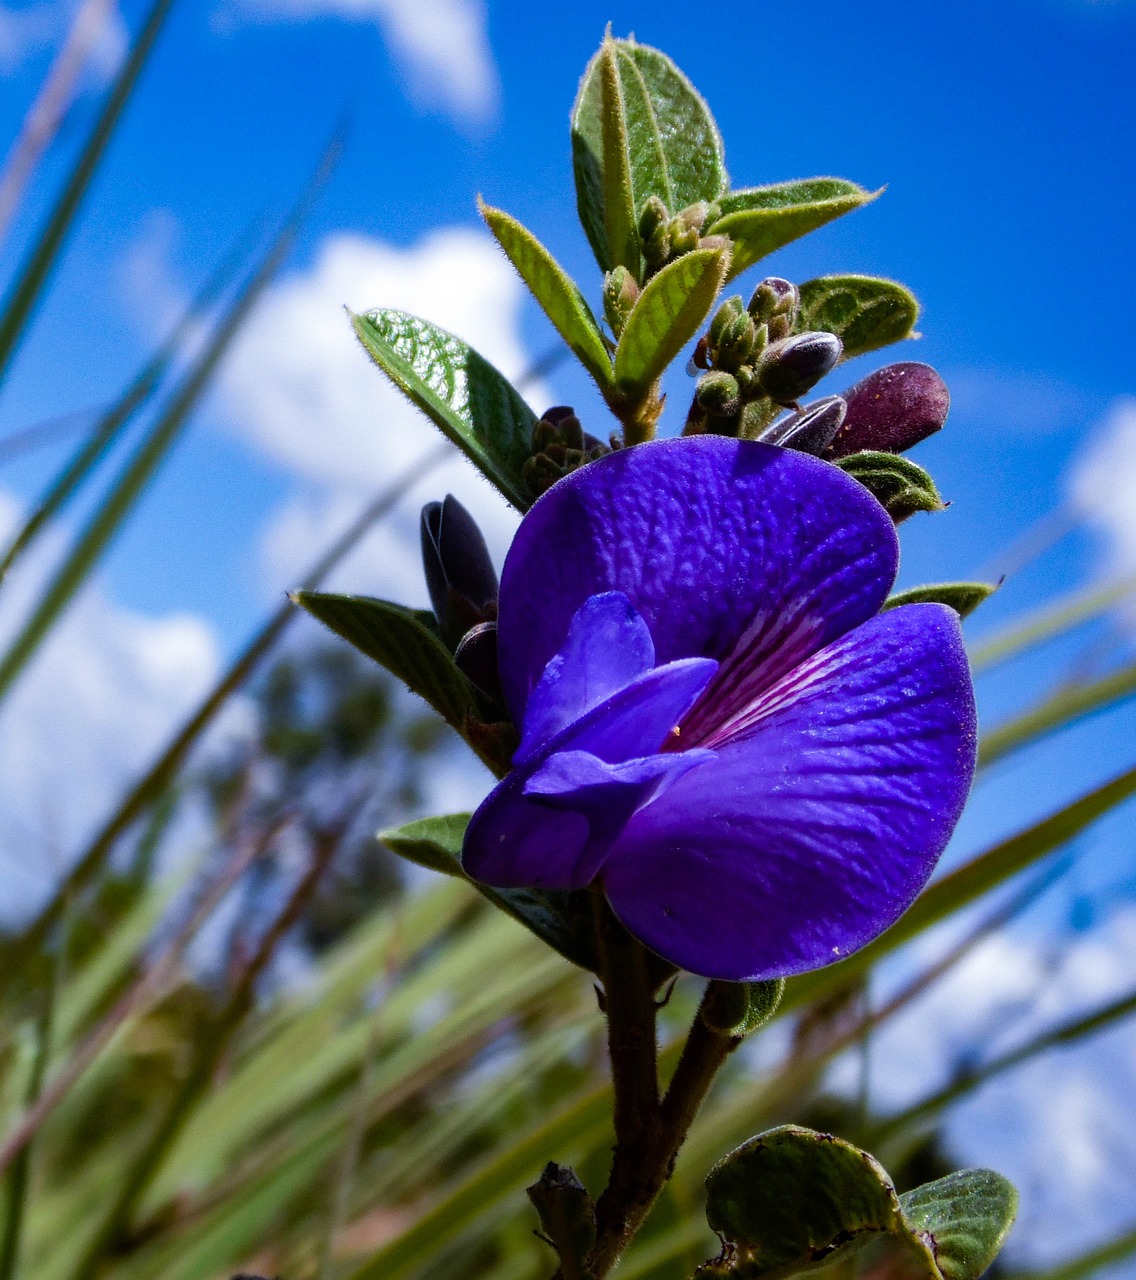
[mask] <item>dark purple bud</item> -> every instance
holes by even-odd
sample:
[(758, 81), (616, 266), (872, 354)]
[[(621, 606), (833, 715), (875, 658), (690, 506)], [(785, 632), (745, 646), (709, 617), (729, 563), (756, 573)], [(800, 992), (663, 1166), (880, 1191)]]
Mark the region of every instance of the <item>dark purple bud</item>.
[(808, 453), (817, 456), (821, 456), (836, 434), (845, 416), (846, 406), (842, 397), (832, 396), (817, 401), (797, 413), (786, 416), (775, 422), (758, 437), (763, 442)]
[(502, 696), (498, 666), (497, 622), (484, 622), (476, 625), (463, 636), (454, 654), (454, 663), (478, 690), (495, 702), (501, 702)]
[(484, 538), (471, 515), (451, 494), (442, 501), (425, 504), (421, 516), (421, 541), (424, 571), (432, 606), (444, 639), (454, 645), (471, 628), (496, 616), (498, 581)]
[(771, 344), (763, 353), (757, 372), (762, 390), (776, 403), (793, 404), (837, 365), (844, 348), (839, 338), (827, 332), (808, 332)]
[(948, 390), (938, 373), (926, 363), (903, 362), (890, 365), (871, 374), (844, 393), (848, 408), (845, 419), (824, 456), (833, 459), (868, 450), (897, 454), (906, 451), (942, 427), (948, 415), (950, 399)]

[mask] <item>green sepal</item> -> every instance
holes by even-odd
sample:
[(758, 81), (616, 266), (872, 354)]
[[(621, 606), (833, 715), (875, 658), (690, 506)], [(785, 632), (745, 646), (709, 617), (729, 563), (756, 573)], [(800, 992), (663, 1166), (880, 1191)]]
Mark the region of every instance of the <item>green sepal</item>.
[(929, 584), (907, 589), (890, 596), (883, 605), (883, 611), (902, 605), (924, 603), (939, 603), (947, 605), (963, 618), (968, 616), (997, 590), (999, 585), (980, 582), (955, 582), (951, 583)]
[(531, 452), (532, 429), (538, 418), (504, 376), (464, 341), (424, 320), (398, 311), (381, 309), (350, 317), (356, 333), (369, 355), (398, 388), (456, 444), (512, 505), (523, 511), (531, 504), (521, 474)]
[(590, 971), (596, 971), (599, 962), (592, 927), (593, 913), (589, 892), (547, 891), (532, 889), (494, 889), (468, 876), (461, 864), (460, 855), (469, 814), (454, 814), (418, 820), (396, 829), (380, 833), (378, 838), (398, 855), (430, 869), (466, 880), (490, 902), (514, 918), (569, 961)]
[(800, 286), (800, 303), (796, 325), (797, 332), (821, 330), (836, 334), (843, 342), (845, 359), (915, 336), (914, 327), (919, 315), (918, 303), (910, 291), (896, 282), (874, 277), (854, 275), (831, 275), (810, 280)]
[(609, 392), (613, 385), (612, 362), (597, 321), (578, 287), (531, 232), (508, 214), (478, 201), (480, 212), (503, 250), (561, 336), (604, 393)]
[(733, 248), (729, 274), (731, 279), (774, 251), (877, 198), (881, 191), (869, 191), (852, 182), (837, 178), (813, 178), (732, 191), (719, 199), (720, 217), (704, 230), (706, 235), (724, 235), (730, 238)]
[[(571, 117), (572, 148), (578, 212), (599, 266), (606, 272), (621, 263), (638, 274), (639, 267), (617, 256), (608, 230), (605, 130), (605, 73), (608, 78), (607, 99), (614, 97), (617, 82), (633, 208), (638, 213), (651, 195), (659, 197), (672, 214), (696, 202), (716, 200), (728, 188), (721, 137), (706, 102), (670, 58), (658, 50), (631, 40), (612, 40), (609, 35), (584, 72)], [(614, 120), (608, 123), (608, 138), (615, 137), (616, 126)]]
[(403, 859), (439, 873), (463, 879), (467, 878), (460, 864), (460, 854), (465, 830), (472, 815), (467, 812), (419, 819), (397, 828), (378, 832), (378, 840)]
[(878, 451), (863, 451), (837, 460), (834, 464), (859, 481), (873, 494), (897, 524), (918, 512), (931, 512), (943, 510), (945, 506), (932, 479), (923, 468), (901, 456)]
[(746, 983), (730, 983), (719, 981), (711, 983), (700, 1008), (700, 1016), (707, 1026), (721, 1034), (740, 1038), (751, 1034), (771, 1019), (779, 1006), (785, 987), (784, 978)]
[(850, 1263), (845, 1275), (862, 1280), (885, 1273), (906, 1280), (976, 1280), (997, 1255), (1013, 1222), (1018, 1195), (1006, 1180), (987, 1170), (962, 1171), (898, 1197), (884, 1168), (871, 1155), (840, 1138), (787, 1124), (750, 1139), (716, 1165), (706, 1180), (708, 1222), (726, 1243), (721, 1257), (699, 1269), (699, 1276), (754, 1280), (778, 1280), (838, 1263)]
[(671, 362), (696, 335), (717, 299), (728, 269), (730, 251), (723, 247), (697, 249), (673, 261), (656, 274), (645, 287), (632, 310), (618, 344), (615, 357), (615, 375), (618, 392), (625, 400), (634, 403), (642, 399)]
[(989, 1169), (972, 1169), (957, 1172), (901, 1195), (900, 1203), (910, 1227), (927, 1241), (944, 1280), (977, 1280), (997, 1257), (1013, 1224), (1018, 1208), (1018, 1192), (1006, 1178)]

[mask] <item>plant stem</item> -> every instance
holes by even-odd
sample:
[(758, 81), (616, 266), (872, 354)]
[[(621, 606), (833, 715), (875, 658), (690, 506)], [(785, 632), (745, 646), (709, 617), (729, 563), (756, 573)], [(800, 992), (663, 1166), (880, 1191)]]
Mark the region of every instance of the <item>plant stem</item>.
[[(615, 1145), (609, 1184), (596, 1204), (596, 1241), (585, 1265), (590, 1280), (604, 1280), (638, 1231), (673, 1170), (676, 1155), (718, 1070), (741, 1039), (713, 1030), (700, 1015), (696, 1016), (665, 1098), (660, 1099), (656, 1034), (657, 1003), (648, 950), (626, 932), (613, 915), (600, 890), (595, 892), (595, 908), (613, 1082)], [(710, 982), (703, 1000), (704, 1004), (716, 987)], [(557, 1273), (564, 1280), (567, 1270)]]

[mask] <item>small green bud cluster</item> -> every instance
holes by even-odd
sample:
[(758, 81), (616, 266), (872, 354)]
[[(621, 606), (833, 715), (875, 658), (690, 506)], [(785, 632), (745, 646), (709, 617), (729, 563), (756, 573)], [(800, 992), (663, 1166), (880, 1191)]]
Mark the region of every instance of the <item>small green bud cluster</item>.
[(692, 360), (695, 367), (708, 371), (698, 381), (695, 398), (696, 408), (710, 420), (712, 430), (728, 434), (746, 434), (744, 417), (747, 406), (756, 406), (752, 414), (758, 427), (769, 420), (772, 405), (795, 406), (795, 402), (834, 367), (844, 351), (839, 338), (827, 332), (792, 333), (798, 316), (799, 296), (796, 286), (786, 280), (772, 276), (760, 282), (746, 307), (739, 296), (730, 297), (720, 305), (705, 336), (700, 340)]
[(523, 466), (523, 478), (534, 499), (542, 494), (560, 479), (584, 465), (598, 459), (611, 451), (608, 446), (584, 431), (573, 409), (567, 406), (549, 408), (533, 428), (532, 455)]
[(646, 279), (656, 273), (670, 262), (708, 243), (719, 244), (719, 237), (704, 237), (703, 233), (719, 216), (719, 206), (700, 201), (688, 206), (672, 216), (663, 201), (658, 196), (651, 196), (646, 201), (640, 214), (638, 227), (641, 249), (646, 267)]

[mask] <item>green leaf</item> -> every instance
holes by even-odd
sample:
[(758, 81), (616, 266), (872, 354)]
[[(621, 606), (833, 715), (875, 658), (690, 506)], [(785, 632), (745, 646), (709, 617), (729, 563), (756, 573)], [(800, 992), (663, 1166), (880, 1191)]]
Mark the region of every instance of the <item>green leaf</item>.
[(395, 853), (410, 862), (447, 875), (466, 878), (460, 864), (460, 856), (465, 829), (471, 816), (469, 812), (425, 818), (413, 821), (398, 828), (380, 832), (377, 838)]
[[(604, 76), (617, 81), (622, 108), (622, 132), (626, 140), (633, 210), (637, 213), (651, 195), (658, 196), (672, 213), (700, 201), (715, 201), (726, 191), (727, 183), (721, 138), (708, 106), (674, 62), (657, 49), (628, 40), (607, 39), (584, 73), (571, 118), (573, 158), (579, 216), (599, 264), (606, 272), (623, 260), (614, 254), (605, 213)], [(638, 275), (637, 263), (624, 263)]]
[(608, 36), (601, 47), (599, 63), (603, 170), (604, 219), (608, 249), (613, 265), (623, 265), (638, 279), (640, 268), (640, 256), (629, 141), (623, 88), (613, 41)]
[(351, 317), (354, 328), (367, 353), (400, 390), (454, 442), (515, 507), (523, 511), (530, 505), (521, 471), (530, 454), (535, 414), (502, 374), (463, 341), (427, 321), (396, 311), (382, 309)]
[(894, 1237), (913, 1258), (919, 1258), (923, 1275), (936, 1277), (936, 1270), (924, 1243), (908, 1233), (898, 1198), (886, 1172), (873, 1157), (841, 1139), (788, 1124), (753, 1138), (718, 1162), (706, 1180), (708, 1222), (712, 1229), (735, 1247), (732, 1260), (717, 1272), (710, 1263), (709, 1275), (730, 1275), (751, 1280), (789, 1276), (854, 1253), (884, 1237)]
[(298, 591), (293, 597), (295, 602), (365, 655), (380, 664), (416, 693), (463, 735), (467, 720), (476, 714), (476, 696), (471, 684), (459, 669), (434, 628), (429, 614), (375, 598)]
[(728, 235), (733, 245), (729, 274), (731, 279), (772, 252), (877, 198), (881, 191), (871, 192), (852, 182), (836, 178), (814, 178), (732, 191), (718, 200), (721, 213), (718, 219), (706, 229), (706, 235)]
[(904, 590), (889, 597), (883, 607), (885, 611), (901, 605), (923, 603), (939, 603), (947, 605), (964, 618), (968, 616), (997, 590), (999, 584), (976, 582), (955, 582), (953, 583), (929, 584)]
[(613, 385), (612, 363), (597, 321), (578, 287), (527, 228), (502, 211), (480, 203), (480, 210), (496, 239), (561, 336), (604, 392), (610, 391)]
[(944, 504), (932, 479), (925, 470), (909, 460), (898, 455), (873, 451), (863, 451), (838, 460), (835, 464), (862, 484), (873, 494), (897, 524), (917, 512), (932, 512), (944, 509)]
[(469, 814), (454, 814), (415, 821), (392, 831), (380, 833), (379, 839), (400, 856), (433, 870), (467, 880), (489, 901), (521, 923), (544, 942), (573, 963), (592, 971), (597, 968), (598, 960), (592, 928), (592, 910), (588, 894), (528, 889), (495, 889), (469, 877), (461, 866), (460, 855)]
[(944, 1280), (977, 1280), (992, 1263), (1000, 1251), (1017, 1213), (1018, 1195), (1013, 1185), (998, 1173), (986, 1169), (962, 1170), (901, 1195), (900, 1204), (911, 1227), (925, 1236)]
[(828, 331), (840, 337), (844, 346), (844, 358), (847, 359), (913, 336), (919, 309), (916, 299), (905, 287), (890, 280), (858, 275), (832, 275), (809, 280), (800, 286), (800, 306), (797, 323), (798, 331)]
[(673, 261), (654, 276), (644, 289), (632, 310), (616, 350), (615, 377), (620, 393), (632, 402), (641, 399), (670, 363), (696, 334), (713, 306), (724, 281), (729, 261), (729, 251), (721, 247), (694, 250)]

